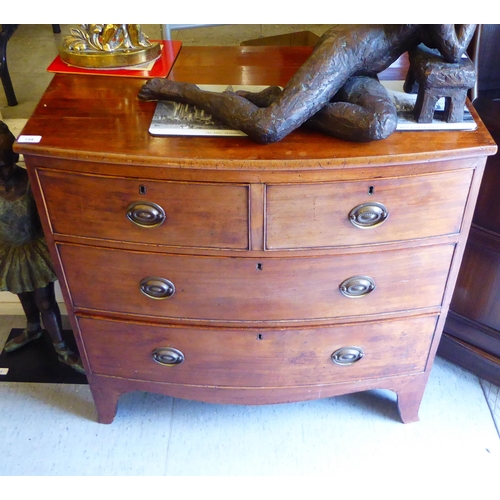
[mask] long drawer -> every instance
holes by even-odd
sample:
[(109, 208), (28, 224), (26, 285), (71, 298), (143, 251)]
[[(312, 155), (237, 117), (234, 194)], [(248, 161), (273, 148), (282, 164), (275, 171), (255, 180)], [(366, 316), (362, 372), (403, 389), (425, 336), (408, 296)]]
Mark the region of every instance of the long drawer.
[(248, 185), (186, 183), (153, 181), (67, 173), (40, 169), (37, 173), (54, 233), (121, 241), (177, 246), (240, 249), (248, 249), (249, 208), (248, 199)]
[(434, 315), (401, 320), (310, 329), (253, 329), (247, 330), (161, 327), (154, 325), (79, 317), (78, 321), (83, 337), (92, 372), (103, 375), (153, 381), (211, 386), (256, 387), (279, 387), (299, 385), (336, 383), (420, 372), (424, 370), (436, 320)]
[(402, 178), (316, 184), (268, 185), (266, 191), (266, 210), (267, 214), (266, 247), (271, 250), (359, 245), (423, 238), (434, 236), (459, 233), (461, 227), (462, 217), (472, 177), (472, 169), (453, 172)]
[(261, 321), (302, 320), (364, 315), (440, 306), (454, 246), (450, 244), (393, 251), (323, 257), (297, 258), (266, 258), (260, 261), (254, 258), (208, 257), (168, 254), (155, 254), (67, 244), (59, 244), (58, 248), (74, 307), (155, 316), (204, 320)]

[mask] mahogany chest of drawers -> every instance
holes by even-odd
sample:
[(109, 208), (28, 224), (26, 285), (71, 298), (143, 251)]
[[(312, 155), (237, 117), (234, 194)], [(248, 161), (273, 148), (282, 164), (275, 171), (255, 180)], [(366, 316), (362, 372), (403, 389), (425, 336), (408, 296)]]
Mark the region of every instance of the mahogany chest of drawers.
[[(152, 137), (148, 131), (155, 104), (136, 99), (143, 80), (107, 77), (56, 75), (22, 134), (43, 136), (38, 144), (17, 143), (16, 150), (24, 155), (34, 192), (101, 423), (112, 422), (121, 393), (138, 390), (217, 403), (266, 404), (313, 399), (378, 388), (396, 391), (402, 421), (415, 421), (443, 327), (468, 232), (486, 157), (497, 148), (479, 119), (476, 132), (400, 132), (379, 143), (357, 144), (333, 139), (308, 131), (297, 131), (277, 144), (261, 146), (244, 137)], [(214, 47), (183, 47), (170, 78), (201, 83), (284, 84), (309, 53), (310, 48)]]

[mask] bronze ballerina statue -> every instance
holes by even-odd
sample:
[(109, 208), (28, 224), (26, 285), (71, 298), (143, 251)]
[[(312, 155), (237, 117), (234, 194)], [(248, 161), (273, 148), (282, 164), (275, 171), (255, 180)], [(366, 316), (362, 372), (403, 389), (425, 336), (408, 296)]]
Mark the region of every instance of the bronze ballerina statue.
[(30, 189), (27, 172), (16, 164), (20, 156), (12, 150), (15, 138), (5, 123), (0, 121), (0, 291), (10, 291), (18, 296), (26, 316), (27, 325), (23, 332), (7, 343), (3, 349), (7, 352), (12, 352), (41, 337), (42, 331), (40, 317), (49, 334), (59, 360), (80, 373), (85, 373), (81, 360), (78, 355), (71, 351), (61, 336), (62, 325), (60, 311), (54, 294), (54, 281), (57, 280), (38, 216), (34, 200)]
[(278, 141), (303, 124), (339, 138), (357, 141), (381, 140), (387, 137), (396, 129), (397, 119), (396, 110), (383, 86), (379, 82), (376, 75), (387, 68), (404, 53), (422, 43), (430, 48), (438, 49), (446, 62), (456, 62), (465, 51), (474, 33), (476, 24), (455, 25), (369, 25), (341, 26), (328, 30), (321, 38), (311, 55), (290, 80), (282, 91), (277, 87), (270, 87), (259, 93), (233, 92), (214, 93), (200, 90), (195, 84), (171, 81), (165, 78), (154, 78), (147, 82), (140, 91), (139, 98), (145, 100), (168, 100), (191, 104), (210, 113), (215, 118), (232, 128), (243, 131), (254, 141), (265, 144)]

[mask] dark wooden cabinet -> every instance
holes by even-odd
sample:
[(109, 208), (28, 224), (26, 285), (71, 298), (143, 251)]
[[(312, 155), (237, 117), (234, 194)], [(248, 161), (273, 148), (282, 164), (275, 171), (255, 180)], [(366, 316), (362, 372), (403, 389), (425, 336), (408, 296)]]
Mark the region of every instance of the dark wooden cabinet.
[[(452, 301), (441, 344), (439, 354), (496, 385), (500, 385), (500, 198), (499, 194), (500, 182), (500, 156), (496, 154), (488, 159), (470, 233)], [(500, 141), (500, 101), (494, 101), (478, 98), (474, 103), (496, 141)]]
[[(378, 388), (396, 391), (402, 421), (415, 421), (436, 352), (462, 256), (487, 155), (495, 153), (497, 147), (479, 119), (477, 131), (398, 133), (381, 142), (356, 144), (300, 129), (274, 145), (258, 145), (243, 137), (154, 137), (147, 133), (156, 103), (137, 100), (142, 80), (105, 77), (56, 75), (22, 134), (43, 136), (39, 144), (17, 143), (16, 150), (24, 154), (33, 189), (101, 422), (112, 422), (120, 394), (140, 390), (217, 403), (262, 404), (307, 400)], [(214, 47), (183, 47), (170, 78), (203, 83), (285, 84), (312, 49), (308, 48)], [(382, 217), (371, 228), (361, 215), (366, 208)]]
[[(471, 371), (481, 377), (500, 386), (500, 185), (500, 154), (488, 158), (469, 236), (443, 336), (438, 353), (442, 356)], [(497, 45), (500, 38), (500, 25), (482, 25), (478, 31), (476, 39), (471, 48), (477, 66), (478, 82), (475, 92), (474, 106), (496, 142), (500, 142), (500, 60), (498, 56)]]

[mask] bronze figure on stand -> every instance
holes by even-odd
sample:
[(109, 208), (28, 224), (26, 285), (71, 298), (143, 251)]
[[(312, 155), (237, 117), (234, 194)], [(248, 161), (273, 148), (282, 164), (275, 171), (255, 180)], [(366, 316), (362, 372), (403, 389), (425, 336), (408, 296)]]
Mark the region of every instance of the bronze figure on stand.
[(54, 282), (57, 280), (39, 219), (35, 203), (30, 188), (27, 172), (16, 164), (20, 156), (12, 150), (15, 138), (5, 123), (0, 122), (0, 291), (9, 291), (19, 296), (28, 324), (21, 334), (5, 344), (4, 351), (11, 352), (42, 336), (41, 320), (50, 337), (59, 360), (80, 373), (85, 373), (81, 360), (78, 355), (71, 351), (61, 336), (62, 327), (60, 311), (54, 294)]
[(438, 50), (443, 59), (443, 72), (448, 64), (457, 63), (466, 49), (474, 33), (476, 24), (443, 25), (371, 25), (339, 26), (327, 31), (320, 40), (309, 58), (290, 80), (283, 90), (273, 86), (257, 94), (227, 91), (222, 93), (202, 91), (195, 84), (171, 81), (165, 78), (156, 78), (149, 81), (142, 87), (138, 98), (145, 100), (168, 100), (191, 104), (210, 113), (231, 128), (243, 131), (254, 141), (265, 144), (278, 141), (303, 124), (339, 138), (357, 141), (379, 140), (388, 137), (397, 127), (396, 110), (387, 92), (377, 78), (378, 73), (386, 69), (404, 53), (422, 44), (430, 48)]

